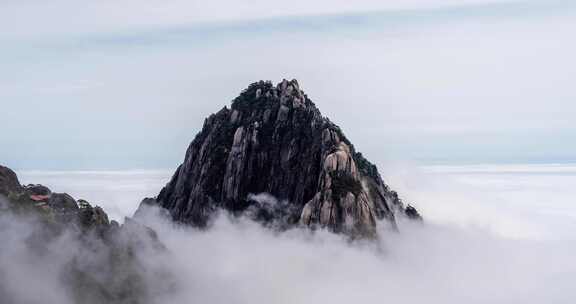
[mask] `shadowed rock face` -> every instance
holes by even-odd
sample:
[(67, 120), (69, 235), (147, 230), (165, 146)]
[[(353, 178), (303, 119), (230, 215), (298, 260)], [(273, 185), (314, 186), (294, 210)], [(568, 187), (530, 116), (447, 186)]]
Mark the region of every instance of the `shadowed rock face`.
[[(168, 210), (175, 220), (202, 227), (208, 223), (211, 214), (219, 207), (235, 213), (250, 210), (266, 221), (275, 221), (282, 217), (283, 226), (292, 226), (298, 224), (314, 227), (319, 226), (351, 235), (374, 236), (377, 219), (383, 219), (394, 226), (396, 210), (404, 210), (403, 205), (397, 194), (384, 184), (375, 166), (356, 151), (337, 125), (321, 115), (319, 110), (300, 88), (296, 80), (288, 81), (284, 80), (275, 87), (269, 82), (258, 82), (251, 85), (234, 100), (230, 109), (225, 108), (207, 118), (201, 131), (189, 146), (184, 161), (157, 197), (157, 203)], [(275, 208), (260, 208), (259, 203), (249, 199), (249, 194), (269, 193), (284, 203)]]
[(15, 173), (10, 169), (6, 167), (0, 165), (0, 194), (7, 196), (10, 192), (17, 192), (21, 190), (21, 186)]

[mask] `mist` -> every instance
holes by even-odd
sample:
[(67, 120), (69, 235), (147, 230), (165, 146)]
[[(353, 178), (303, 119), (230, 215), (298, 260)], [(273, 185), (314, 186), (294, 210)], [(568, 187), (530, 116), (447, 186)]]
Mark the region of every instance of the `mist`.
[[(379, 239), (374, 242), (353, 242), (341, 236), (320, 230), (294, 229), (282, 232), (267, 228), (246, 218), (236, 218), (221, 212), (207, 230), (200, 230), (175, 224), (163, 216), (160, 210), (152, 208), (140, 213), (136, 220), (155, 229), (166, 250), (152, 250), (147, 245), (136, 253), (140, 264), (138, 272), (151, 289), (146, 298), (151, 303), (304, 303), (319, 302), (344, 303), (368, 301), (410, 303), (573, 303), (572, 281), (576, 266), (573, 262), (576, 246), (569, 237), (557, 236), (553, 233), (515, 234), (510, 231), (531, 231), (519, 223), (535, 223), (532, 231), (536, 231), (540, 223), (556, 219), (536, 207), (529, 218), (524, 211), (534, 209), (533, 201), (527, 200), (523, 208), (516, 208), (517, 214), (507, 211), (517, 198), (502, 196), (510, 191), (487, 191), (477, 185), (489, 185), (494, 178), (506, 181), (528, 197), (533, 184), (518, 182), (530, 180), (534, 183), (554, 177), (561, 184), (573, 179), (573, 167), (569, 166), (502, 168), (479, 167), (427, 168), (407, 174), (407, 165), (402, 172), (387, 167), (387, 179), (397, 188), (401, 188), (426, 217), (422, 223), (398, 219), (399, 232), (391, 231), (379, 224)], [(60, 279), (64, 267), (70, 260), (88, 252), (82, 243), (66, 234), (50, 245), (39, 255), (24, 245), (36, 223), (29, 220), (16, 220), (0, 216), (0, 238), (2, 242), (0, 253), (0, 295), (5, 303), (73, 303), (70, 292)], [(554, 200), (573, 191), (566, 187), (550, 184), (560, 196), (550, 196), (549, 205), (570, 204)], [(503, 218), (509, 216), (510, 222), (505, 228), (495, 221), (501, 209)], [(258, 200), (273, 202), (277, 200), (267, 194), (256, 194)], [(90, 260), (103, 261), (98, 251), (90, 252)], [(523, 178), (509, 177), (511, 172), (517, 172)], [(477, 210), (483, 210), (476, 218), (470, 215)], [(569, 209), (565, 214), (569, 218), (575, 213)], [(562, 175), (551, 175), (550, 171), (561, 171)], [(484, 196), (475, 197), (480, 190), (484, 191)], [(454, 202), (456, 196), (460, 199), (460, 205)], [(448, 190), (458, 195), (447, 196)], [(463, 183), (474, 179), (476, 183)], [(497, 183), (504, 188), (506, 183)], [(128, 203), (134, 208), (137, 203)]]
[[(380, 230), (382, 239), (375, 243), (352, 243), (336, 235), (323, 231), (312, 232), (301, 230), (276, 233), (246, 219), (234, 219), (222, 214), (208, 231), (201, 231), (177, 226), (150, 214), (145, 221), (158, 232), (167, 252), (145, 251), (137, 253), (144, 267), (138, 274), (143, 275), (149, 287), (163, 287), (148, 298), (149, 303), (307, 303), (313, 301), (345, 303), (352, 301), (398, 301), (402, 303), (488, 303), (540, 303), (544, 302), (569, 303), (573, 301), (572, 280), (576, 267), (572, 261), (576, 248), (573, 244), (556, 241), (524, 241), (499, 239), (482, 231), (458, 230), (443, 226), (425, 224), (401, 223), (401, 233)], [(89, 251), (72, 238), (63, 238), (50, 245), (46, 254), (37, 256), (21, 245), (32, 223), (21, 223), (9, 225), (2, 219), (1, 239), (6, 246), (0, 253), (3, 303), (74, 303), (69, 291), (60, 279), (68, 262)], [(95, 252), (90, 252), (90, 260), (103, 261)], [(158, 276), (151, 269), (161, 269), (167, 276)]]
[(376, 243), (350, 243), (340, 237), (324, 232), (311, 233), (299, 230), (276, 234), (246, 220), (234, 221), (222, 216), (209, 231), (198, 233), (182, 230), (175, 232), (160, 225), (155, 227), (174, 254), (169, 266), (174, 267), (172, 272), (186, 288), (162, 300), (174, 303), (204, 302), (217, 303), (309, 303), (314, 301), (340, 303), (371, 301), (397, 301), (401, 303), (420, 303), (424, 301), (432, 303), (508, 303), (512, 302), (537, 303), (548, 301), (556, 303), (568, 303), (574, 299), (571, 290), (571, 277), (576, 269), (571, 262), (575, 250), (574, 246), (559, 242), (542, 242), (502, 240), (481, 231), (467, 230), (456, 230), (443, 226), (401, 223), (401, 234), (380, 230), (383, 239)]

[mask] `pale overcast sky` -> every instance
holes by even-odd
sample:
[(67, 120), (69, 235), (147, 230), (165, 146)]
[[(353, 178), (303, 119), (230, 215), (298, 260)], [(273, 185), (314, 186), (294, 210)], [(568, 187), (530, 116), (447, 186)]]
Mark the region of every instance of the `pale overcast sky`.
[(149, 0), (57, 1), (0, 0), (0, 72), (0, 103), (2, 111), (0, 162), (19, 169), (173, 168), (182, 160), (185, 149), (202, 125), (204, 117), (228, 104), (247, 85), (260, 79), (276, 81), (294, 77), (326, 116), (339, 124), (356, 146), (373, 160), (407, 160), (421, 162), (563, 162), (576, 160), (576, 90), (573, 83), (576, 78), (576, 5), (571, 1), (394, 0), (384, 1), (261, 1), (171, 1)]

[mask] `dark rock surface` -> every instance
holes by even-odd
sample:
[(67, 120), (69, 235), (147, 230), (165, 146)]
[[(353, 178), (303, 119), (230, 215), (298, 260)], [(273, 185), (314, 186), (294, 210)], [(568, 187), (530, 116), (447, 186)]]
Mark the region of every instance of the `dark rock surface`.
[(417, 209), (410, 205), (408, 205), (405, 209), (405, 214), (409, 219), (418, 220), (422, 220), (422, 216), (420, 214), (417, 210)]
[[(345, 136), (339, 127), (323, 116), (313, 102), (304, 94), (296, 80), (284, 81), (275, 86), (270, 82), (260, 81), (249, 86), (233, 101), (230, 110), (226, 107), (207, 118), (202, 129), (187, 149), (184, 161), (178, 168), (170, 181), (157, 196), (157, 204), (167, 209), (174, 220), (202, 227), (206, 226), (213, 212), (219, 208), (238, 213), (249, 210), (259, 218), (271, 220), (280, 217), (285, 226), (303, 225), (313, 227), (324, 227), (351, 235), (374, 236), (377, 220), (383, 220), (395, 227), (395, 214), (404, 215), (404, 206), (397, 194), (384, 183), (376, 167), (362, 156)], [(248, 198), (251, 194), (269, 193), (282, 202), (288, 202), (277, 207), (265, 206)]]
[(6, 167), (0, 165), (0, 193), (6, 196), (11, 192), (16, 192), (21, 191), (22, 186), (21, 186), (15, 173), (10, 169)]

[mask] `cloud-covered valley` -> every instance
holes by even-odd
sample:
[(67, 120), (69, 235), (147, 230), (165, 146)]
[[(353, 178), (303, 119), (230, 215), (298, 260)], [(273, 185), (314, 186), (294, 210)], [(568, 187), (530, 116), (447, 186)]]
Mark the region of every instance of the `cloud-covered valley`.
[[(449, 168), (427, 168), (424, 172), (434, 171), (433, 176), (423, 172), (415, 183), (415, 174), (399, 172), (388, 178), (400, 188), (411, 189), (407, 194), (430, 217), (423, 223), (399, 222), (400, 232), (389, 231), (381, 224), (378, 242), (354, 242), (324, 231), (313, 232), (297, 229), (281, 232), (269, 230), (245, 218), (234, 218), (221, 213), (210, 229), (202, 231), (175, 225), (152, 209), (141, 215), (139, 220), (154, 228), (167, 251), (141, 250), (137, 254), (143, 265), (143, 273), (148, 286), (155, 286), (148, 299), (153, 303), (301, 303), (320, 302), (343, 303), (357, 302), (442, 303), (571, 303), (574, 299), (571, 286), (576, 267), (573, 261), (576, 247), (570, 239), (574, 233), (569, 231), (562, 238), (550, 233), (515, 235), (510, 233), (512, 228), (501, 229), (497, 220), (498, 204), (517, 229), (525, 229), (520, 225), (515, 226), (513, 222), (531, 223), (522, 210), (534, 209), (534, 201), (527, 200), (523, 208), (516, 208), (520, 217), (506, 211), (515, 200), (502, 194), (509, 193), (511, 184), (530, 197), (530, 183), (519, 183), (522, 179), (506, 177), (505, 168), (492, 168), (489, 176), (472, 173), (479, 171)], [(24, 246), (31, 224), (2, 217), (0, 234), (4, 249), (0, 251), (2, 294), (19, 303), (36, 303), (40, 298), (45, 303), (71, 303), (71, 298), (59, 279), (60, 267), (80, 252), (85, 252), (80, 244), (68, 238), (63, 238), (42, 255), (34, 255)], [(496, 178), (508, 181), (508, 187), (494, 187), (479, 200), (470, 189), (488, 185)], [(469, 199), (458, 207), (440, 186), (431, 185), (443, 184), (459, 193), (459, 199)], [(77, 174), (71, 178), (103, 185), (120, 181), (109, 178), (82, 177)], [(50, 184), (47, 173), (22, 173), (23, 180), (40, 176), (39, 182)], [(573, 177), (569, 166), (555, 181), (567, 182)], [(539, 228), (538, 216), (546, 218), (546, 212), (537, 211), (528, 213)], [(557, 185), (551, 185), (559, 195), (567, 195), (568, 188)], [(539, 169), (531, 166), (528, 173), (521, 170), (525, 181)], [(531, 182), (544, 181), (551, 175), (533, 175)], [(162, 185), (159, 178), (155, 186), (149, 185), (148, 192)], [(85, 192), (77, 195), (89, 195), (98, 201), (98, 194)], [(483, 210), (476, 218), (470, 216), (475, 210)], [(566, 218), (574, 215), (574, 211), (566, 210)], [(157, 173), (152, 173), (145, 180), (154, 179)], [(485, 201), (492, 196), (499, 203)], [(559, 206), (564, 202), (548, 201)], [(464, 184), (466, 178), (475, 182)], [(486, 218), (482, 225), (479, 218)], [(79, 186), (79, 192), (87, 191)], [(439, 182), (432, 183), (430, 177)], [(137, 178), (131, 182), (138, 184)]]

